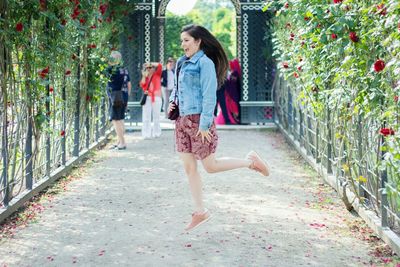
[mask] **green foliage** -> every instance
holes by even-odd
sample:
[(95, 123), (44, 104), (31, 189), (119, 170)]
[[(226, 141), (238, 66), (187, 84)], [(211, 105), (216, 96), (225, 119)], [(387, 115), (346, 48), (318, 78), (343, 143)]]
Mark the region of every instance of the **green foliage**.
[(183, 55), (180, 45), (180, 31), (183, 26), (190, 24), (198, 24), (203, 26), (210, 30), (222, 44), (227, 54), (228, 58), (232, 58), (236, 57), (236, 14), (234, 9), (232, 6), (226, 7), (229, 1), (218, 1), (214, 3), (202, 1), (198, 1), (195, 6), (194, 9), (185, 16), (176, 16), (171, 13), (167, 13), (165, 38), (166, 42), (166, 55), (177, 58)]
[[(268, 8), (275, 11), (275, 32), (273, 42), (280, 72), (296, 90), (303, 107), (322, 117), (328, 109), (333, 113), (333, 119), (341, 122), (337, 130), (346, 147), (345, 156), (351, 172), (358, 173), (357, 161), (349, 157), (357, 148), (356, 144), (350, 141), (355, 138), (355, 118), (363, 118), (363, 124), (374, 126), (363, 130), (368, 133), (368, 144), (379, 144), (380, 139), (384, 140), (386, 157), (378, 164), (388, 167), (390, 180), (398, 185), (400, 178), (400, 164), (398, 153), (400, 141), (399, 109), (400, 81), (400, 4), (395, 0), (354, 1), (350, 0), (337, 1), (329, 0), (293, 0), (268, 1)], [(391, 129), (393, 134), (381, 135), (382, 128)]]
[(171, 14), (167, 14), (166, 26), (165, 42), (166, 42), (165, 48), (165, 52), (166, 56), (169, 56), (177, 59), (178, 58), (183, 55), (182, 51), (180, 39), (180, 31), (183, 26), (186, 25), (194, 23), (195, 22), (188, 17), (182, 16), (175, 16)]
[[(108, 56), (113, 49), (118, 49), (119, 35), (124, 32), (123, 21), (128, 14), (127, 10), (134, 10), (135, 1), (119, 0), (37, 0), (33, 1), (8, 0), (0, 2), (0, 123), (10, 133), (7, 137), (8, 145), (7, 161), (11, 163), (5, 168), (12, 186), (12, 179), (21, 179), (26, 164), (23, 160), (27, 130), (32, 124), (33, 145), (32, 160), (35, 177), (43, 177), (45, 155), (44, 140), (51, 138), (51, 144), (60, 144), (60, 139), (64, 139), (69, 147), (73, 139), (73, 118), (75, 111), (79, 109), (81, 118), (90, 117), (93, 121), (98, 120), (96, 110), (105, 94), (105, 84), (107, 80), (100, 74), (106, 65)], [(55, 150), (52, 145), (51, 153), (60, 153)], [(55, 163), (58, 156), (54, 156)]]

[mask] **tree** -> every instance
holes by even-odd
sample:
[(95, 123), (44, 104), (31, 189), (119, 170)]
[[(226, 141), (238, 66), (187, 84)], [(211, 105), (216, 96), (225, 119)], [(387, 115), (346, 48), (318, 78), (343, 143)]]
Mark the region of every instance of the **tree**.
[(165, 55), (168, 57), (172, 57), (176, 59), (180, 57), (182, 54), (182, 49), (180, 46), (180, 29), (185, 25), (187, 25), (193, 23), (193, 21), (191, 18), (183, 16), (177, 16), (170, 14), (172, 13), (167, 13), (166, 25), (165, 42)]
[(185, 16), (177, 16), (167, 11), (165, 42), (165, 55), (177, 58), (182, 55), (182, 50), (180, 46), (180, 31), (183, 26), (194, 23), (201, 25), (210, 30), (221, 43), (230, 59), (236, 57), (236, 38), (235, 11), (233, 7), (227, 8), (228, 3), (232, 6), (230, 1), (198, 1), (195, 6), (194, 9)]

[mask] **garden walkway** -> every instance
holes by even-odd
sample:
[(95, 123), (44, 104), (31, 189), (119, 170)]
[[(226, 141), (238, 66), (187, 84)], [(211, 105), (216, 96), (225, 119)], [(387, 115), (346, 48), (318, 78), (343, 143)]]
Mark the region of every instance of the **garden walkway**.
[(174, 152), (173, 131), (164, 131), (161, 138), (150, 141), (141, 139), (138, 131), (127, 133), (128, 149), (124, 151), (99, 150), (87, 164), (80, 178), (71, 180), (65, 191), (41, 203), (43, 209), (36, 221), (17, 231), (14, 237), (3, 240), (0, 245), (0, 266), (320, 266), (362, 266), (372, 260), (370, 243), (360, 239), (372, 239), (367, 229), (356, 226), (359, 221), (357, 217), (347, 212), (330, 188), (323, 185), (316, 175), (285, 142), (282, 136), (274, 130), (220, 130), (219, 156), (225, 155), (244, 157), (250, 148), (256, 150), (272, 165), (272, 176), (265, 178), (252, 171), (244, 169), (215, 174), (207, 174), (202, 170), (206, 203), (214, 218), (191, 233), (186, 233), (182, 230), (190, 218), (192, 204), (187, 182), (178, 157)]

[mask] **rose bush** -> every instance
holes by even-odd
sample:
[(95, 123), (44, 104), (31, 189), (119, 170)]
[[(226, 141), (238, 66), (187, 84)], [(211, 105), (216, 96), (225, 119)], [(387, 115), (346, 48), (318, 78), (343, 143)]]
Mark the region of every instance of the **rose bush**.
[[(280, 72), (296, 92), (299, 107), (311, 112), (324, 121), (329, 112), (333, 131), (333, 144), (338, 152), (334, 160), (338, 169), (337, 174), (346, 176), (353, 184), (360, 175), (368, 177), (368, 187), (377, 187), (383, 171), (387, 172), (392, 196), (393, 206), (400, 207), (399, 195), (394, 189), (400, 189), (400, 161), (399, 106), (398, 97), (400, 93), (400, 6), (397, 0), (372, 1), (334, 0), (291, 0), (289, 1), (267, 1), (266, 9), (272, 9), (276, 13), (274, 41), (275, 54)], [(343, 170), (342, 165), (349, 166), (349, 171)], [(368, 169), (377, 175), (366, 174)], [(357, 128), (363, 133), (359, 136)], [(360, 150), (364, 154), (358, 156)]]
[[(35, 0), (28, 1), (8, 0), (0, 2), (0, 98), (1, 102), (0, 113), (0, 127), (7, 127), (8, 137), (8, 162), (22, 164), (21, 166), (10, 167), (10, 179), (17, 178), (15, 172), (23, 170), (23, 158), (25, 147), (24, 139), (29, 129), (33, 131), (33, 162), (39, 166), (46, 166), (37, 162), (46, 158), (39, 153), (44, 153), (45, 139), (50, 136), (52, 147), (59, 145), (60, 138), (64, 138), (68, 144), (73, 142), (74, 124), (73, 120), (74, 112), (79, 108), (82, 126), (85, 118), (90, 118), (93, 126), (99, 119), (95, 112), (105, 94), (106, 79), (102, 73), (106, 65), (111, 49), (119, 48), (119, 35), (124, 32), (124, 21), (130, 10), (134, 10), (135, 1), (115, 0)], [(57, 148), (52, 149), (52, 153), (57, 157)], [(35, 175), (43, 171), (38, 167), (35, 171)]]

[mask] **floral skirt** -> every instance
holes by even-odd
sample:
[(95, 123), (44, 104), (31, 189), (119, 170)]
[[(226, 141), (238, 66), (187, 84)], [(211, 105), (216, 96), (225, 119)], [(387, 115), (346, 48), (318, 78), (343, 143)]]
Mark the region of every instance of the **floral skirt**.
[(211, 141), (205, 139), (203, 144), (200, 133), (197, 137), (198, 129), (199, 131), (200, 114), (193, 114), (179, 117), (176, 121), (175, 128), (175, 132), (177, 151), (184, 153), (193, 153), (196, 159), (201, 160), (209, 156), (210, 154), (215, 153), (218, 141), (218, 136), (216, 130), (215, 123), (210, 127)]

